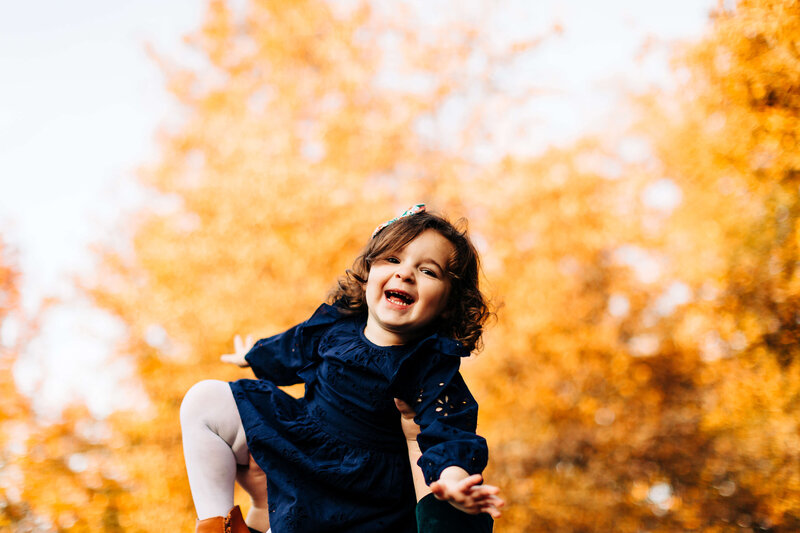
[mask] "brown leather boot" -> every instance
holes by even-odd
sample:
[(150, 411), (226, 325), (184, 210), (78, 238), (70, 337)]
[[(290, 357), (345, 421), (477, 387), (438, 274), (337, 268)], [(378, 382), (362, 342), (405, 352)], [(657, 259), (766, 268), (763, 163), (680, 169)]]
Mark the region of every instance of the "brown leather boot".
[(196, 528), (196, 533), (249, 533), (249, 529), (246, 525), (238, 505), (232, 508), (226, 517), (219, 516), (197, 521)]

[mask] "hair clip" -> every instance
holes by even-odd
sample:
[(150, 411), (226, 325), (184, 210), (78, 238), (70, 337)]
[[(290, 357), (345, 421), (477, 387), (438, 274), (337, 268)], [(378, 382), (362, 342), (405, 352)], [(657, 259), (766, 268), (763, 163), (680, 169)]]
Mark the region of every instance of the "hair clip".
[(404, 211), (401, 215), (386, 222), (385, 222), (377, 227), (372, 234), (371, 238), (373, 238), (382, 230), (393, 223), (403, 218), (419, 213), (426, 211), (426, 206), (423, 202), (415, 205)]

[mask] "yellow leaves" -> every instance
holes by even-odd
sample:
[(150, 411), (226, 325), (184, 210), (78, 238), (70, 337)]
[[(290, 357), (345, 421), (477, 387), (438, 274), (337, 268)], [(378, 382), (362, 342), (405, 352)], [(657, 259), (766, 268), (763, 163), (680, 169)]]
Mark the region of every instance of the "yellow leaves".
[(227, 4), (224, 0), (212, 0), (209, 4), (208, 12), (200, 34), (208, 57), (215, 66), (224, 67), (225, 59), (229, 52), (231, 47), (230, 41), (234, 32), (233, 14)]
[[(116, 440), (105, 445), (50, 436), (21, 467), (30, 472), (32, 505), (65, 530), (151, 531), (169, 515), (171, 528), (191, 530), (194, 517), (181, 459), (177, 414), (182, 394), (199, 378), (236, 379), (250, 374), (218, 363), (236, 334), (267, 336), (306, 318), (351, 261), (375, 224), (421, 200), (455, 218), (465, 214), (484, 257), (489, 290), (501, 305), (499, 323), (487, 333), (485, 352), (463, 367), (481, 407), (481, 428), (491, 443), (492, 461), (486, 478), (501, 485), (511, 504), (498, 527), (506, 531), (723, 531), (719, 517), (754, 528), (768, 517), (777, 528), (798, 515), (798, 364), (796, 360), (800, 233), (797, 222), (798, 115), (797, 110), (797, 20), (790, 2), (751, 1), (718, 18), (706, 41), (683, 61), (691, 75), (678, 94), (643, 99), (641, 126), (630, 137), (643, 139), (640, 157), (625, 157), (621, 140), (589, 140), (527, 160), (506, 153), (479, 165), (472, 158), (493, 128), (493, 108), (484, 101), (466, 101), (464, 128), (441, 129), (445, 106), (468, 89), (485, 86), (493, 64), (510, 64), (485, 45), (479, 24), (447, 29), (427, 39), (401, 15), (387, 19), (367, 2), (349, 10), (323, 2), (259, 1), (240, 7), (212, 1), (202, 29), (190, 40), (212, 68), (172, 70), (168, 81), (184, 106), (184, 121), (161, 139), (162, 156), (140, 179), (170, 200), (143, 212), (132, 223), (131, 253), (105, 252), (92, 292), (97, 303), (126, 321), (131, 339), (119, 350), (132, 358), (149, 398), (149, 410), (112, 416)], [(15, 272), (0, 260), (0, 320), (15, 304)], [(653, 198), (667, 183), (679, 190), (680, 202), (666, 210)], [(0, 414), (11, 417), (26, 407), (4, 394)], [(512, 55), (532, 52), (536, 39), (510, 44)], [(684, 297), (663, 303), (674, 286), (686, 288)], [(494, 94), (505, 107), (514, 109), (514, 97)]]

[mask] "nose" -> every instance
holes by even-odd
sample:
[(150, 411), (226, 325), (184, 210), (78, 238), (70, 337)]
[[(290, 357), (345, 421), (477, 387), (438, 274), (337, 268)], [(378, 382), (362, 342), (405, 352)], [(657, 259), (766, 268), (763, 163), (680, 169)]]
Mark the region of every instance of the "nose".
[(402, 263), (398, 264), (394, 274), (394, 276), (405, 281), (412, 282), (414, 281), (414, 275), (413, 270), (408, 264)]

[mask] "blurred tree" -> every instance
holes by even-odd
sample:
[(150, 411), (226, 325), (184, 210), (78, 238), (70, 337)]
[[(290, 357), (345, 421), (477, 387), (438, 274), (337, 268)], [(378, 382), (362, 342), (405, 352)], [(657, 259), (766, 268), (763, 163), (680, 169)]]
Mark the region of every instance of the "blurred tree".
[[(376, 224), (420, 199), (446, 211), (461, 211), (460, 172), (470, 166), (431, 140), (444, 107), (471, 85), (488, 87), (486, 68), (471, 75), (464, 66), (482, 41), (469, 24), (425, 39), (410, 4), (331, 3), (320, 1), (253, 1), (238, 9), (216, 0), (211, 2), (202, 29), (187, 39), (197, 53), (197, 67), (188, 70), (161, 59), (169, 87), (184, 112), (180, 124), (162, 134), (160, 161), (142, 172), (142, 181), (153, 193), (151, 207), (140, 212), (132, 229), (131, 250), (105, 250), (98, 278), (87, 287), (98, 304), (128, 324), (128, 341), (121, 351), (133, 360), (150, 400), (140, 413), (118, 413), (111, 418), (130, 452), (116, 456), (132, 491), (119, 508), (120, 526), (127, 531), (151, 531), (168, 516), (171, 528), (191, 530), (195, 517), (181, 455), (178, 410), (183, 394), (196, 380), (211, 378), (232, 380), (252, 374), (220, 364), (219, 355), (230, 351), (236, 333), (268, 336), (308, 317), (350, 263)], [(460, 146), (479, 142), (473, 125), (459, 137)], [(523, 53), (530, 47), (525, 43), (512, 43), (513, 53)]]
[(703, 441), (695, 438), (696, 420), (679, 416), (694, 396), (691, 371), (681, 355), (658, 343), (648, 329), (657, 318), (652, 305), (658, 290), (644, 271), (638, 273), (631, 268), (634, 259), (642, 262), (650, 257), (635, 219), (638, 213), (635, 183), (644, 178), (631, 173), (626, 180), (619, 180), (620, 162), (603, 142), (584, 140), (568, 150), (552, 151), (533, 161), (508, 160), (487, 175), (487, 184), (503, 179), (504, 191), (482, 197), (489, 213), (482, 227), (491, 246), (486, 267), (492, 286), (502, 297), (501, 319), (487, 340), (487, 354), (468, 367), (480, 387), (483, 431), (492, 438), (493, 472), (511, 503), (497, 531), (605, 531), (674, 530), (678, 524), (645, 502), (651, 487), (668, 478), (671, 469), (687, 469), (690, 455)]
[(194, 514), (183, 469), (177, 411), (183, 393), (200, 378), (236, 379), (249, 374), (218, 363), (234, 334), (268, 335), (307, 317), (378, 221), (420, 199), (452, 214), (467, 214), (484, 257), (489, 289), (503, 306), (497, 326), (488, 332), (486, 354), (464, 365), (482, 407), (481, 430), (489, 439), (493, 458), (486, 476), (500, 484), (511, 502), (497, 531), (789, 531), (798, 530), (798, 364), (795, 359), (797, 324), (797, 61), (798, 3), (756, 0), (717, 14), (707, 38), (685, 53), (676, 70), (679, 88), (644, 98), (639, 126), (626, 137), (586, 140), (532, 159), (507, 154), (489, 138), (520, 97), (502, 89), (496, 70), (534, 47), (537, 39), (496, 50), (481, 30), (481, 20), (432, 30), (411, 4), (252, 1), (240, 9), (212, 0), (203, 28), (189, 39), (197, 53), (197, 67), (185, 69), (162, 60), (169, 86), (184, 112), (180, 123), (162, 134), (160, 161), (142, 172), (142, 181), (153, 190), (152, 205), (134, 220), (130, 250), (106, 250), (97, 280), (88, 287), (98, 304), (123, 320), (130, 332), (121, 351), (132, 359), (150, 399), (140, 412), (112, 416), (120, 440), (113, 452), (127, 494), (114, 496), (114, 519), (124, 531), (151, 531), (170, 516), (170, 527), (191, 530)]
[(111, 458), (109, 431), (104, 422), (93, 420), (85, 408), (66, 408), (58, 421), (44, 420), (32, 408), (30, 400), (17, 389), (12, 367), (28, 348), (39, 331), (37, 313), (32, 318), (24, 315), (20, 305), (19, 281), (20, 276), (7, 245), (0, 239), (0, 529), (23, 532), (54, 531), (119, 531), (116, 500), (123, 490), (115, 478), (116, 467)]
[(26, 422), (30, 419), (31, 410), (29, 404), (17, 389), (12, 372), (12, 368), (18, 357), (20, 343), (17, 333), (19, 326), (19, 273), (12, 260), (8, 245), (0, 239), (0, 527), (7, 528), (33, 524), (35, 519), (27, 505), (22, 501), (21, 492), (23, 477), (16, 460), (24, 451), (27, 434)]
[[(650, 105), (651, 116), (644, 125), (662, 167), (660, 171), (678, 186), (683, 200), (663, 227), (664, 247), (674, 263), (674, 270), (698, 297), (685, 310), (672, 329), (675, 344), (702, 361), (700, 372), (704, 389), (701, 427), (708, 440), (708, 460), (697, 468), (709, 501), (697, 513), (699, 523), (727, 522), (776, 531), (800, 530), (800, 362), (796, 356), (800, 327), (800, 275), (798, 271), (800, 156), (800, 5), (797, 1), (740, 1), (735, 8), (718, 12), (710, 36), (689, 50), (681, 68), (685, 76), (677, 90), (684, 95), (669, 105)], [(670, 101), (659, 95), (658, 102)]]
[[(566, 152), (549, 155), (530, 163), (513, 160), (490, 174), (487, 184), (503, 180), (515, 193), (487, 199), (496, 207), (486, 219), (497, 288), (506, 303), (500, 324), (487, 345), (505, 350), (475, 364), (486, 401), (481, 404), (485, 431), (495, 438), (494, 465), (512, 503), (501, 525), (515, 531), (797, 531), (800, 526), (800, 367), (796, 358), (798, 327), (798, 107), (800, 4), (793, 1), (746, 1), (715, 14), (709, 36), (684, 51), (676, 64), (676, 88), (643, 97), (640, 124), (625, 138), (583, 143)], [(625, 176), (625, 180), (604, 180), (603, 176)]]

